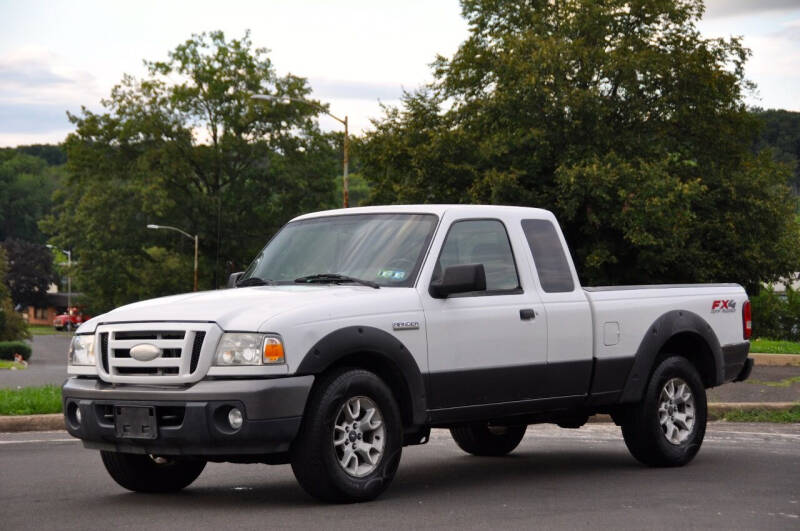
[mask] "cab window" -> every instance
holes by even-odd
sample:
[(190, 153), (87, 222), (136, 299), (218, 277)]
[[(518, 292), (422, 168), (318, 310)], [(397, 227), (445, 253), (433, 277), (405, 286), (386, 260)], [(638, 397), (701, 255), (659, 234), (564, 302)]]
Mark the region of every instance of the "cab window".
[(539, 219), (522, 220), (522, 226), (532, 254), (542, 288), (547, 293), (570, 292), (574, 290), (574, 284), (571, 271), (561, 242), (554, 226), (550, 221)]
[(434, 271), (433, 281), (439, 280), (445, 268), (456, 265), (483, 264), (486, 275), (486, 294), (503, 293), (520, 289), (519, 279), (509, 239), (504, 225), (499, 220), (464, 220), (453, 223), (447, 235)]

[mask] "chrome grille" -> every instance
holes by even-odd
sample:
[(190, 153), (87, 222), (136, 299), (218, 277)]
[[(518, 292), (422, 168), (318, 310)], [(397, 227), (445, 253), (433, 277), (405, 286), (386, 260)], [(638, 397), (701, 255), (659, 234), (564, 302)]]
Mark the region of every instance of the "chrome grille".
[[(203, 377), (210, 364), (211, 353), (205, 359), (203, 353), (208, 349), (213, 350), (221, 332), (216, 325), (209, 323), (126, 323), (114, 325), (100, 325), (97, 330), (100, 343), (100, 362), (98, 367), (101, 376), (105, 381), (124, 383), (190, 383)], [(139, 345), (147, 345), (158, 349), (156, 358), (148, 360), (136, 359), (130, 351)]]

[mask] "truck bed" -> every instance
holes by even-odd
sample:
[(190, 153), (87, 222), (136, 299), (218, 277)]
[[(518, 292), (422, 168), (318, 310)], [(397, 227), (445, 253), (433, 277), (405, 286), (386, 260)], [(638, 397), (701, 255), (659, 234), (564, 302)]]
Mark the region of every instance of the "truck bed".
[(630, 357), (634, 356), (645, 335), (659, 317), (671, 311), (690, 312), (698, 315), (710, 325), (721, 346), (742, 343), (742, 307), (747, 298), (744, 288), (737, 284), (692, 284), (584, 287), (585, 292), (592, 309), (594, 332), (594, 355), (598, 360)]

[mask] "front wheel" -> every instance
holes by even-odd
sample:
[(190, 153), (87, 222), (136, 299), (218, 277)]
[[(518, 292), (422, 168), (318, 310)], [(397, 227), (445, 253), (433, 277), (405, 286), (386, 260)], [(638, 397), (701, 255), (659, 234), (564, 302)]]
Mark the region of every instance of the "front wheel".
[(625, 442), (632, 455), (643, 464), (660, 467), (681, 466), (691, 461), (700, 449), (705, 434), (707, 417), (707, 402), (705, 389), (696, 368), (684, 357), (672, 356), (667, 358), (656, 368), (640, 403), (634, 406), (621, 428)]
[(311, 495), (324, 501), (352, 503), (374, 499), (388, 487), (394, 476), (402, 453), (402, 421), (396, 401), (387, 385), (373, 373), (358, 369), (336, 371), (322, 378), (318, 384), (310, 401), (300, 431), (292, 449), (291, 465), (298, 482)]
[(176, 492), (188, 486), (195, 481), (205, 467), (206, 462), (202, 460), (179, 459), (147, 455), (131, 454), (105, 451), (101, 451), (101, 457), (106, 469), (113, 479), (121, 486), (129, 490), (137, 492), (154, 493)]
[(486, 423), (477, 423), (450, 428), (451, 435), (459, 447), (466, 452), (478, 456), (500, 456), (508, 454), (518, 446), (524, 436), (527, 426), (493, 426)]

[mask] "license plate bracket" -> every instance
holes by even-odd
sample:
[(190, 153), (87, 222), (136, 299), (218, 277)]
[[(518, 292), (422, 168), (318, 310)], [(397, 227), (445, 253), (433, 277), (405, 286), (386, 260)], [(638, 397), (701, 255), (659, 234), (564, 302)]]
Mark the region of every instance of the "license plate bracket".
[(118, 438), (141, 439), (155, 439), (157, 436), (157, 425), (155, 411), (155, 407), (139, 406), (114, 406), (114, 413), (116, 434)]

